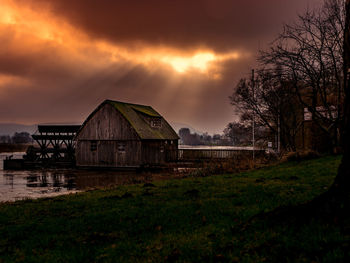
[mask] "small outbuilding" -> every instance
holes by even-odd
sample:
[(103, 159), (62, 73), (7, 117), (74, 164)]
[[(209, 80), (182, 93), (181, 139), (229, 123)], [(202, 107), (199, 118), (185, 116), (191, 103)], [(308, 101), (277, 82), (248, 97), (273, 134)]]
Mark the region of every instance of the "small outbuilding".
[(83, 124), (75, 137), (76, 145), (76, 165), (79, 167), (108, 167), (112, 168), (125, 167), (137, 167), (159, 165), (177, 160), (178, 152), (178, 141), (179, 137), (169, 124), (159, 113), (149, 106), (121, 102), (109, 100), (104, 100), (88, 117)]

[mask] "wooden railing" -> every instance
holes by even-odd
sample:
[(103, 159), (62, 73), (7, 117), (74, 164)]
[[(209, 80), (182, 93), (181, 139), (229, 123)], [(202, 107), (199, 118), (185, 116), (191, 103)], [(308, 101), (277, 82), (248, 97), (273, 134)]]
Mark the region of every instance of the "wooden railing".
[[(178, 159), (181, 160), (191, 160), (212, 159), (227, 159), (232, 158), (247, 157), (251, 155), (252, 155), (252, 150), (246, 150), (224, 149), (179, 149), (178, 152)], [(255, 155), (258, 156), (264, 154), (265, 150), (255, 150)]]

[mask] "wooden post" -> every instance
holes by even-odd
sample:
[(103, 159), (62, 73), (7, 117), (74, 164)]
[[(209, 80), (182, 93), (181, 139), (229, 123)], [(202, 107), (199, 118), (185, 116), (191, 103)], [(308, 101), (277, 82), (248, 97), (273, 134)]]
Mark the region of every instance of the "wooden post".
[[(255, 165), (255, 112), (253, 111), (252, 132), (252, 136), (253, 152), (253, 165)], [(253, 100), (255, 104), (255, 86), (254, 73), (254, 69), (252, 69), (252, 84)]]

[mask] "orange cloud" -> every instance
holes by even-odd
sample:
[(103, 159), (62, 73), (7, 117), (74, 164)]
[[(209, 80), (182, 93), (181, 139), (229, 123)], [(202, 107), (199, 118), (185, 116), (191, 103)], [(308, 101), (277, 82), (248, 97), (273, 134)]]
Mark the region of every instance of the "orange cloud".
[(38, 42), (45, 43), (49, 45), (56, 45), (58, 49), (63, 49), (69, 56), (89, 64), (94, 67), (103, 66), (114, 62), (123, 61), (130, 61), (137, 64), (139, 63), (152, 66), (153, 63), (163, 63), (169, 66), (177, 73), (185, 73), (189, 70), (195, 70), (208, 73), (208, 70), (213, 63), (226, 59), (239, 59), (240, 55), (238, 52), (221, 55), (217, 54), (209, 50), (198, 50), (186, 54), (173, 48), (163, 47), (138, 46), (128, 47), (121, 46), (116, 44), (101, 40), (93, 40), (83, 33), (61, 19), (53, 16), (45, 9), (40, 12), (32, 9), (25, 5), (18, 5), (15, 1), (9, 0), (1, 0), (0, 18), (1, 30), (5, 27), (9, 27), (14, 28), (18, 37), (22, 39), (21, 44), (24, 49), (31, 52), (42, 45), (37, 45)]
[[(105, 1), (103, 5), (95, 0), (50, 0), (0, 0), (0, 121), (33, 122), (49, 122), (82, 121), (95, 105), (106, 98), (117, 99), (139, 103), (150, 104), (171, 120), (193, 124), (201, 129), (219, 132), (232, 117), (232, 111), (227, 98), (231, 93), (236, 81), (245, 72), (249, 72), (253, 58), (247, 50), (253, 53), (250, 48), (255, 31), (263, 32), (269, 28), (265, 26), (257, 27), (254, 21), (249, 21), (254, 33), (242, 27), (247, 16), (233, 16), (242, 10), (219, 7), (213, 14), (209, 12), (212, 8), (198, 9), (199, 4), (207, 1), (165, 1), (161, 0), (139, 1)], [(239, 4), (251, 8), (244, 0), (239, 0)], [(235, 5), (234, 1), (224, 1), (228, 6)], [(221, 18), (222, 10), (226, 15)], [(275, 4), (281, 0), (273, 0)], [(168, 2), (175, 6), (168, 6)]]

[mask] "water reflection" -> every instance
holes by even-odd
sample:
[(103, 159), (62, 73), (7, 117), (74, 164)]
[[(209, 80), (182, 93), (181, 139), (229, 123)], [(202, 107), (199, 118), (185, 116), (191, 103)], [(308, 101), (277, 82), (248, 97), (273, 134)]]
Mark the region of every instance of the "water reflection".
[(11, 189), (13, 189), (14, 183), (14, 176), (11, 174), (6, 174), (8, 173), (4, 174), (5, 181), (5, 185), (7, 185), (11, 186)]
[[(1, 164), (0, 169), (0, 202), (7, 201), (13, 201), (28, 198), (33, 198), (53, 196), (64, 194), (73, 193), (93, 188), (106, 187), (129, 184), (148, 182), (152, 181), (152, 175), (139, 173), (123, 173), (112, 171), (99, 171), (77, 170), (45, 170), (23, 171), (4, 171), (2, 168), (2, 160), (6, 158), (6, 154), (0, 152), (0, 160)], [(23, 155), (23, 153), (19, 153), (17, 155)]]
[(28, 187), (46, 187), (61, 188), (65, 188), (68, 190), (72, 190), (76, 189), (76, 185), (75, 180), (76, 176), (68, 171), (63, 171), (65, 172), (59, 171), (34, 171), (36, 172), (30, 171), (32, 172), (28, 172), (28, 176), (26, 178), (27, 182), (26, 185)]

